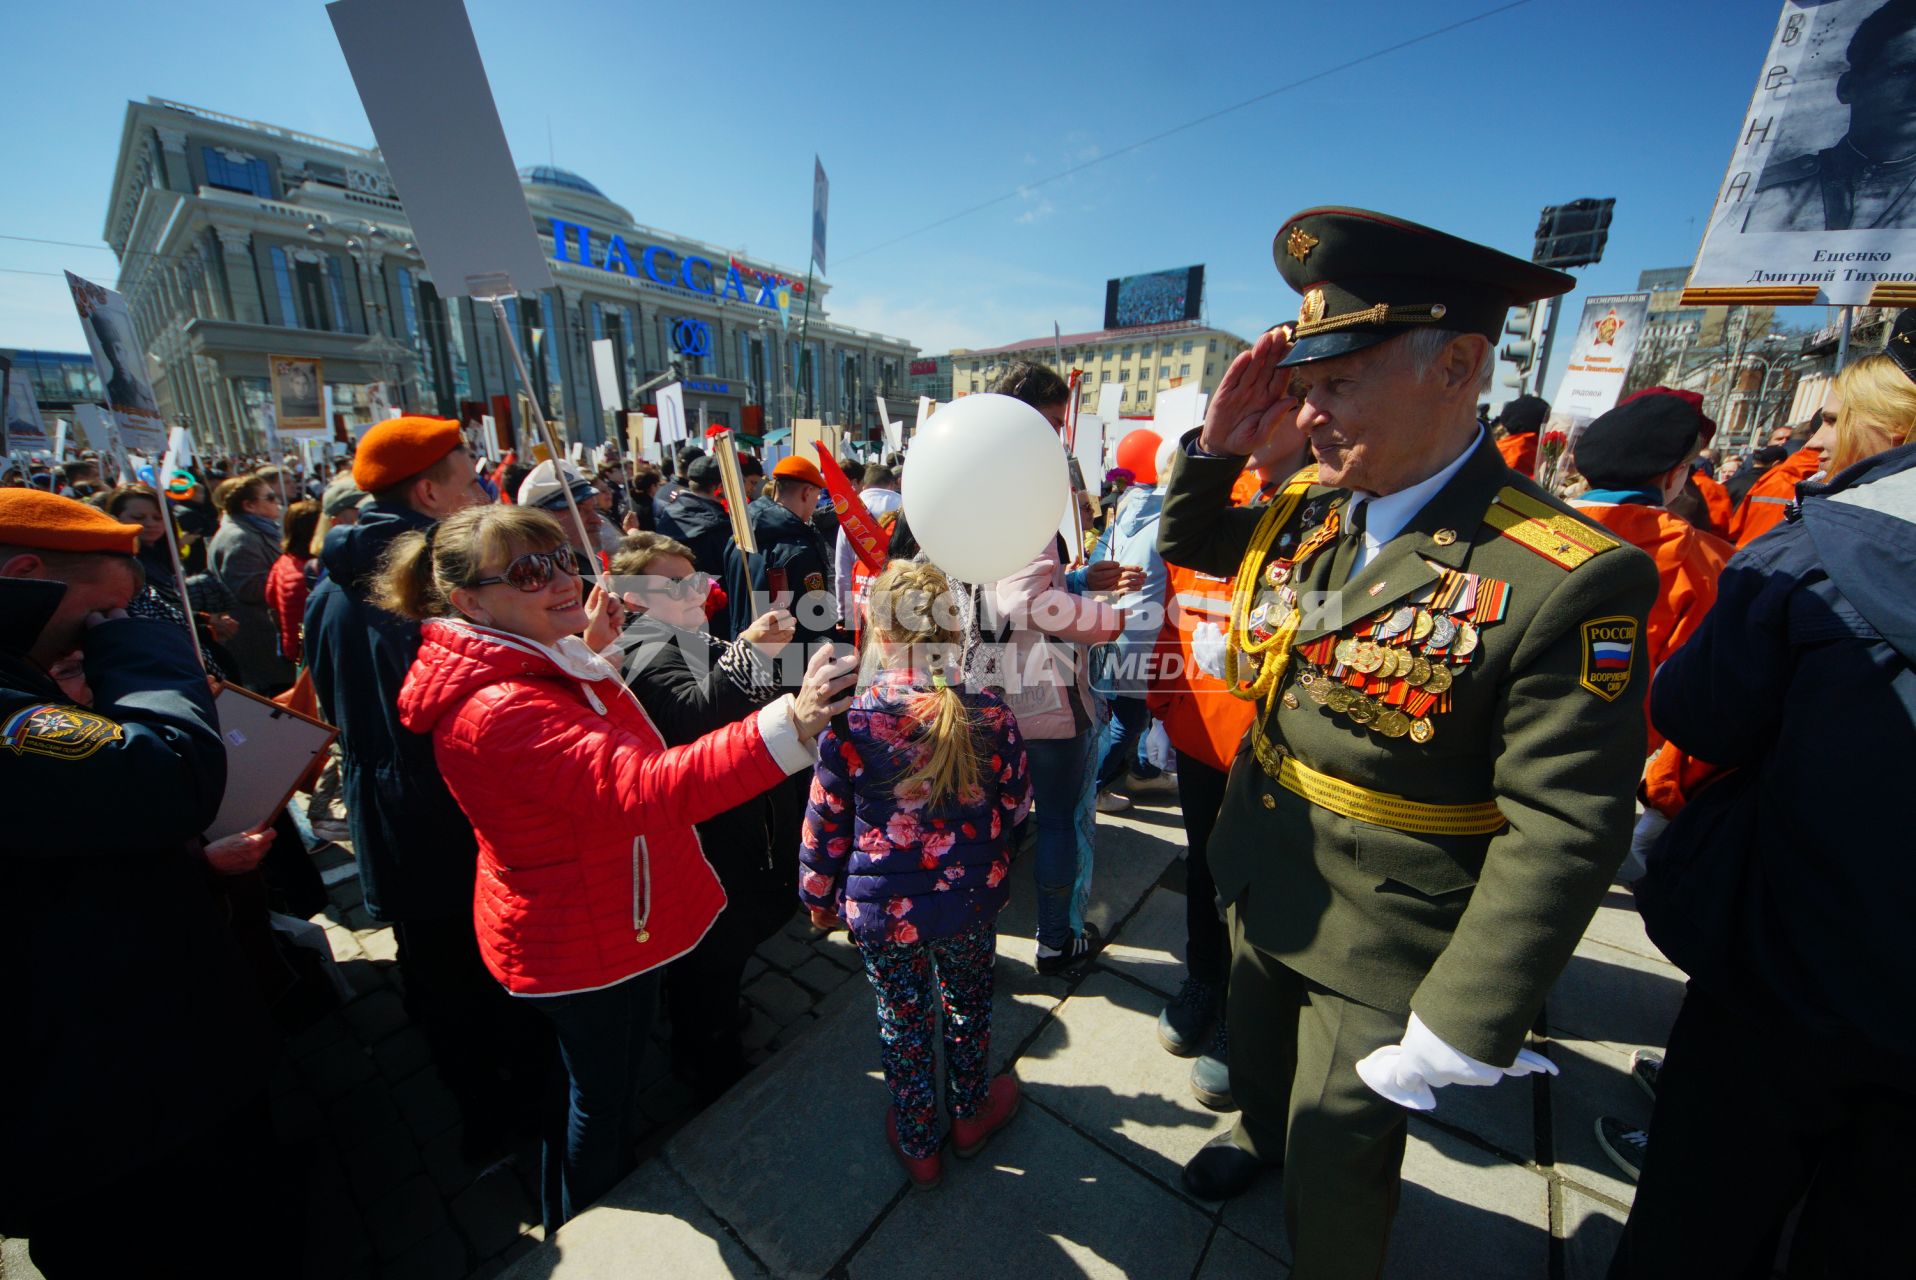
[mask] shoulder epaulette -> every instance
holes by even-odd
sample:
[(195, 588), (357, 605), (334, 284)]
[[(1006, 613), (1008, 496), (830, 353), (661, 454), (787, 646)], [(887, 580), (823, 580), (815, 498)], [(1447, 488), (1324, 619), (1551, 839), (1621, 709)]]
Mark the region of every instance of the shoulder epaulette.
[(1757, 188), (1759, 192), (1802, 181), (1817, 176), (1823, 168), (1825, 152), (1814, 152), (1767, 164), (1758, 180)]
[(1297, 471), (1286, 481), (1284, 488), (1289, 489), (1295, 487), (1306, 488), (1318, 485), (1318, 464), (1310, 463)]
[(1486, 512), (1484, 522), (1499, 533), (1565, 570), (1573, 570), (1597, 555), (1620, 546), (1619, 542), (1588, 522), (1558, 509), (1513, 487), (1502, 488)]

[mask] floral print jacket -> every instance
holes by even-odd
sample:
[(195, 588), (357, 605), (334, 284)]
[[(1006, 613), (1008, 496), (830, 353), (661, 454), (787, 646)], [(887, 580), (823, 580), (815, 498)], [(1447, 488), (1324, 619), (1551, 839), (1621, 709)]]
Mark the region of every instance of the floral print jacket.
[(900, 786), (928, 750), (912, 705), (932, 691), (929, 679), (911, 670), (882, 671), (848, 711), (849, 741), (829, 729), (821, 736), (800, 849), (800, 898), (808, 905), (839, 913), (858, 942), (912, 942), (948, 938), (998, 915), (1008, 900), (1012, 830), (1029, 812), (1030, 792), (1026, 754), (1015, 716), (992, 692), (957, 692), (972, 713), (982, 766), (980, 791), (930, 807), (926, 785)]

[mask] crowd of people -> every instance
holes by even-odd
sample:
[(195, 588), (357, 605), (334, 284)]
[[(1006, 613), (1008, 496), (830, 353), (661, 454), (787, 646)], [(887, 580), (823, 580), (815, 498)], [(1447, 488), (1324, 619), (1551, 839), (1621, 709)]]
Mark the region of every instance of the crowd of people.
[[(1084, 542), (1057, 536), (997, 582), (959, 582), (921, 553), (899, 492), (911, 456), (839, 461), (861, 484), (838, 494), (812, 459), (742, 460), (743, 491), (727, 492), (718, 458), (690, 445), (650, 462), (482, 464), (457, 421), (410, 415), (375, 424), (331, 476), (260, 458), (106, 485), (91, 458), (0, 491), (0, 724), (8, 754), (0, 893), (13, 1051), (0, 1090), (0, 1233), (25, 1236), (48, 1278), (133, 1273), (150, 1240), (212, 1201), (223, 1225), (195, 1245), (214, 1273), (297, 1252), (264, 1105), (278, 1042), (336, 999), (266, 923), (326, 905), (301, 823), (206, 840), (229, 769), (212, 692), (219, 681), (309, 706), (339, 732), (334, 759), (299, 793), (313, 841), (348, 840), (371, 918), (393, 926), (408, 1009), (461, 1113), (466, 1156), (485, 1160), (538, 1133), (549, 1232), (606, 1193), (628, 1169), (637, 1064), (662, 1011), (676, 1071), (709, 1103), (746, 1074), (739, 987), (751, 953), (799, 913), (854, 942), (873, 992), (890, 1106), (873, 1127), (922, 1189), (1017, 1116), (1018, 1079), (989, 1072), (998, 917), (1024, 874), (1036, 895), (1036, 972), (1080, 975), (1104, 941), (1089, 915), (1100, 815), (1174, 789), (1187, 840), (1186, 978), (1156, 1023), (1201, 1104), (1239, 1118), (1184, 1168), (1192, 1196), (1228, 1200), (1279, 1166), (1297, 1275), (1375, 1275), (1384, 1261), (1410, 1113), (1439, 1106), (1440, 1090), (1557, 1069), (1534, 1034), (1539, 1007), (1611, 884), (1634, 883), (1650, 934), (1692, 980), (1667, 1050), (1632, 1067), (1657, 1102), (1649, 1130), (1601, 1119), (1604, 1146), (1639, 1186), (1613, 1275), (1762, 1274), (1786, 1232), (1803, 1275), (1881, 1272), (1913, 1119), (1902, 921), (1913, 887), (1883, 835), (1913, 746), (1916, 322), (1842, 372), (1816, 418), (1730, 458), (1695, 393), (1652, 386), (1585, 426), (1555, 490), (1534, 478), (1549, 406), (1524, 396), (1488, 422), (1478, 406), (1505, 311), (1568, 290), (1567, 276), (1385, 215), (1312, 209), (1279, 229), (1274, 258), (1304, 305), (1236, 360), (1190, 436), (1126, 432), (1100, 491), (1081, 494)], [(1015, 364), (996, 390), (1066, 432), (1072, 391), (1052, 369)], [(889, 541), (875, 557), (839, 525), (854, 502)]]

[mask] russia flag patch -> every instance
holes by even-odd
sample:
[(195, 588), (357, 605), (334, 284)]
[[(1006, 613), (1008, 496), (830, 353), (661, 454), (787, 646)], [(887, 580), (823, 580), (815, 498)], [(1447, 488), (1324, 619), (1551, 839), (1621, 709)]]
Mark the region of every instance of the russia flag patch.
[(1586, 621), (1581, 625), (1581, 669), (1580, 686), (1608, 701), (1615, 701), (1629, 687), (1640, 625), (1635, 617), (1613, 616)]

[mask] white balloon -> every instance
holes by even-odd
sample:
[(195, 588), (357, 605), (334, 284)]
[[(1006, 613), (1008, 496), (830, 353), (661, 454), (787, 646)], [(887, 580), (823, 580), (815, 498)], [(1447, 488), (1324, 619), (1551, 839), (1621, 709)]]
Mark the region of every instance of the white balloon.
[(1030, 563), (1056, 535), (1070, 494), (1064, 447), (1048, 420), (1034, 408), (1013, 397), (995, 394), (967, 395), (934, 413), (910, 442), (901, 489), (905, 516), (913, 535), (931, 561), (951, 576), (968, 583), (993, 583)]

